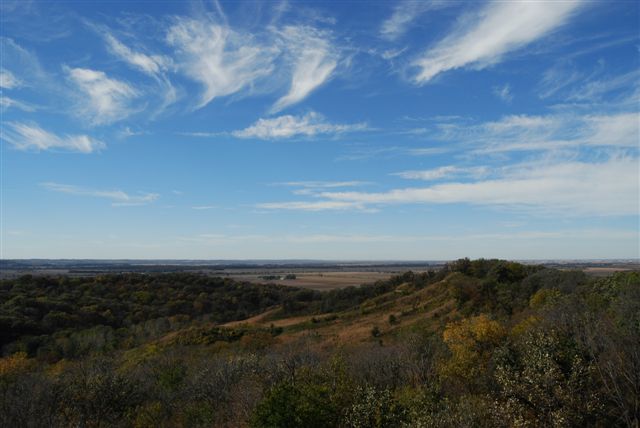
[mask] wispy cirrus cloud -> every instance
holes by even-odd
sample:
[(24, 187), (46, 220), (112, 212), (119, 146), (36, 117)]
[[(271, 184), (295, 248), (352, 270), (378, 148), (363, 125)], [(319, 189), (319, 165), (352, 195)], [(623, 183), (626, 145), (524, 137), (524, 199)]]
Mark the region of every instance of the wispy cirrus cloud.
[(65, 66), (64, 69), (71, 82), (75, 84), (82, 94), (79, 98), (79, 115), (84, 116), (94, 125), (108, 124), (123, 119), (132, 113), (131, 100), (141, 95), (138, 91), (127, 83), (116, 79), (110, 78), (103, 72), (85, 68), (70, 68)]
[(569, 101), (585, 102), (590, 103), (599, 103), (612, 98), (617, 99), (618, 103), (623, 105), (627, 105), (632, 108), (636, 108), (640, 102), (640, 70), (634, 70), (623, 74), (611, 76), (602, 76), (595, 78), (585, 79), (580, 86), (574, 87), (567, 97)]
[(488, 123), (481, 125), (485, 133), (484, 138), (485, 144), (477, 150), (487, 152), (501, 152), (519, 150), (550, 150), (569, 147), (608, 147), (631, 148), (638, 147), (640, 132), (640, 114), (635, 112), (617, 114), (575, 115), (519, 116), (509, 116), (500, 121)]
[(5, 94), (0, 94), (0, 111), (4, 111), (12, 108), (21, 110), (25, 112), (32, 112), (37, 110), (37, 108), (31, 104), (16, 100), (4, 95)]
[[(2, 64), (6, 66), (10, 64), (12, 71), (4, 68), (0, 71), (0, 80), (2, 89), (15, 89), (21, 87), (30, 87), (37, 83), (41, 85), (44, 83), (48, 87), (53, 86), (49, 76), (44, 71), (35, 53), (22, 47), (12, 39), (7, 37), (0, 37), (0, 52), (2, 52)], [(19, 76), (16, 76), (16, 70), (19, 70)]]
[(587, 72), (565, 64), (560, 64), (552, 67), (544, 72), (540, 81), (537, 86), (538, 94), (541, 99), (546, 99), (555, 96), (563, 101), (584, 104), (601, 104), (606, 103), (613, 104), (617, 107), (636, 108), (640, 100), (640, 70), (633, 70), (618, 74), (607, 73), (605, 65), (601, 64), (594, 70)]
[(310, 112), (302, 116), (285, 115), (270, 119), (260, 119), (254, 124), (245, 129), (232, 132), (233, 136), (240, 138), (279, 139), (283, 139), (299, 136), (310, 137), (323, 134), (326, 135), (335, 135), (350, 132), (361, 131), (367, 129), (367, 125), (363, 123), (353, 124), (335, 124), (328, 122), (321, 114), (314, 112)]
[(158, 76), (165, 71), (171, 66), (172, 62), (170, 58), (163, 55), (149, 55), (132, 49), (120, 41), (112, 34), (105, 30), (103, 36), (111, 53), (120, 59), (129, 64), (133, 67), (146, 74), (153, 76)]
[(637, 214), (640, 191), (638, 179), (640, 168), (637, 157), (608, 158), (605, 162), (557, 162), (544, 165), (532, 165), (524, 164), (510, 168), (499, 177), (467, 183), (449, 182), (426, 187), (393, 189), (385, 192), (324, 192), (317, 196), (323, 198), (322, 202), (342, 202), (371, 207), (393, 204), (440, 204), (463, 203), (474, 205), (505, 207), (538, 213), (562, 214), (571, 216), (632, 215)]
[(290, 87), (287, 93), (274, 104), (271, 111), (275, 113), (301, 101), (330, 78), (338, 63), (339, 53), (329, 40), (329, 35), (325, 32), (306, 26), (288, 26), (278, 33), (282, 38), (287, 48), (293, 68), (292, 73)]
[(422, 147), (414, 148), (403, 146), (392, 146), (386, 145), (382, 146), (362, 145), (355, 147), (337, 157), (335, 161), (365, 161), (376, 158), (392, 158), (402, 156), (434, 156), (444, 154), (452, 151), (452, 147)]
[(404, 171), (390, 174), (401, 178), (428, 181), (433, 181), (446, 178), (461, 177), (472, 177), (477, 178), (488, 175), (489, 169), (483, 166), (469, 167), (459, 167), (451, 165), (444, 166), (427, 170), (416, 170)]
[(145, 205), (151, 203), (159, 198), (159, 194), (155, 193), (141, 193), (133, 195), (120, 190), (103, 190), (91, 189), (75, 185), (62, 184), (53, 182), (47, 182), (39, 184), (44, 188), (51, 191), (81, 196), (93, 197), (106, 199), (111, 201), (113, 206), (130, 206)]
[(426, 0), (422, 1), (408, 0), (404, 0), (396, 4), (390, 17), (383, 22), (380, 29), (380, 35), (383, 39), (392, 40), (396, 40), (407, 32), (410, 27), (421, 15), (430, 10), (436, 10), (451, 5), (451, 2), (440, 0)]
[[(303, 211), (315, 212), (318, 211), (331, 211), (354, 210), (369, 212), (377, 212), (377, 209), (368, 207), (358, 202), (335, 201), (325, 200), (311, 200), (309, 201), (299, 201), (273, 202), (257, 204), (256, 208), (267, 210), (280, 210)], [(364, 181), (296, 181), (277, 183), (273, 184), (296, 188), (291, 192), (295, 195), (307, 195), (316, 196), (330, 190), (363, 186), (372, 183)]]
[(505, 84), (500, 86), (495, 86), (493, 89), (493, 94), (500, 99), (507, 103), (509, 103), (513, 100), (514, 96), (512, 92), (511, 86), (509, 84)]
[(160, 112), (177, 100), (177, 92), (167, 75), (167, 71), (174, 68), (173, 60), (169, 57), (161, 55), (148, 54), (134, 50), (120, 41), (112, 34), (105, 29), (101, 31), (111, 53), (137, 70), (153, 78), (159, 86), (164, 101), (158, 110)]
[(86, 135), (64, 135), (60, 136), (45, 130), (35, 123), (8, 122), (3, 125), (0, 137), (4, 140), (19, 150), (31, 150), (35, 151), (58, 150), (71, 151), (83, 153), (91, 153), (99, 150), (105, 147), (105, 144)]
[(557, 93), (562, 91), (568, 87), (572, 87), (575, 83), (584, 81), (585, 78), (584, 73), (575, 69), (557, 65), (546, 70), (543, 74), (537, 86), (538, 95), (541, 99), (545, 99), (551, 97)]
[(296, 181), (273, 183), (273, 185), (291, 187), (295, 189), (291, 192), (296, 195), (312, 195), (317, 194), (328, 189), (335, 189), (349, 187), (357, 187), (371, 184), (370, 182), (362, 181), (357, 181)]
[(408, 149), (407, 153), (412, 156), (430, 156), (437, 155), (449, 152), (452, 149), (445, 147), (427, 147), (423, 148)]
[(187, 131), (183, 131), (181, 132), (177, 132), (176, 135), (187, 136), (187, 137), (206, 138), (210, 138), (215, 137), (224, 136), (228, 135), (228, 132), (221, 131), (219, 132), (204, 132), (195, 131), (191, 132)]
[(250, 87), (255, 81), (272, 73), (274, 69), (274, 60), (279, 53), (278, 49), (261, 43), (251, 34), (238, 32), (225, 25), (185, 18), (176, 18), (174, 24), (168, 29), (167, 42), (176, 48), (178, 56), (177, 67), (192, 79), (200, 83), (204, 90), (196, 107), (202, 108), (216, 98), (229, 95)]
[(572, 16), (585, 2), (577, 1), (546, 2), (524, 1), (492, 1), (472, 17), (468, 16), (447, 36), (415, 60), (413, 64), (419, 69), (413, 80), (418, 84), (424, 84), (443, 72), (464, 67), (481, 69), (498, 62), (507, 54), (540, 39), (568, 22)]
[(13, 89), (22, 85), (22, 81), (16, 77), (13, 73), (8, 70), (4, 68), (0, 68), (0, 88), (5, 89)]
[(263, 203), (255, 205), (257, 208), (269, 210), (283, 210), (306, 211), (318, 211), (351, 210), (374, 211), (376, 210), (372, 208), (368, 208), (363, 204), (358, 202), (344, 201), (322, 200), (324, 201), (302, 201), (280, 202)]
[(516, 151), (550, 151), (569, 148), (580, 149), (599, 147), (604, 148), (638, 148), (640, 133), (640, 112), (626, 112), (610, 114), (580, 114), (559, 112), (546, 115), (507, 115), (498, 120), (474, 124), (450, 122), (439, 124), (436, 131), (429, 135), (434, 138), (463, 145), (469, 153), (502, 153)]
[(291, 187), (297, 187), (313, 189), (325, 189), (329, 188), (352, 187), (366, 185), (371, 183), (364, 181), (291, 181), (289, 182), (274, 183), (274, 185), (286, 186)]

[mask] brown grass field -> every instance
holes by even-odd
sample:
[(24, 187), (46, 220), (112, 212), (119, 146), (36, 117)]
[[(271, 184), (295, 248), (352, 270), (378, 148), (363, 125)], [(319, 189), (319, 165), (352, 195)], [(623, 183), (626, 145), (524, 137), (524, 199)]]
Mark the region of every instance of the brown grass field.
[[(402, 273), (405, 271), (387, 271), (383, 272), (363, 271), (359, 272), (343, 271), (324, 271), (320, 272), (306, 272), (302, 273), (294, 272), (296, 276), (296, 280), (278, 280), (266, 281), (260, 277), (264, 274), (229, 274), (229, 276), (237, 280), (259, 283), (271, 283), (308, 288), (323, 291), (338, 288), (342, 288), (350, 286), (356, 286), (367, 283), (373, 283), (379, 280), (384, 280), (389, 278), (394, 275)], [(290, 272), (270, 272), (271, 275), (284, 275)], [(413, 270), (419, 272), (424, 270)]]

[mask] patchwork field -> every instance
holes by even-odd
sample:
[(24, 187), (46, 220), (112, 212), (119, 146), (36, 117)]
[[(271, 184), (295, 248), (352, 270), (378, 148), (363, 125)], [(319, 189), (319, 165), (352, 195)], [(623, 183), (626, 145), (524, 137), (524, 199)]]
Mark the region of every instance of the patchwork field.
[[(229, 276), (237, 280), (247, 281), (257, 283), (271, 282), (283, 285), (307, 288), (321, 291), (358, 285), (375, 282), (379, 280), (385, 280), (404, 271), (388, 270), (386, 271), (329, 271), (293, 273), (296, 279), (284, 279), (266, 280), (262, 277), (271, 275), (284, 277), (289, 274), (293, 274), (291, 271), (275, 272), (271, 272), (267, 274), (236, 274), (230, 273)], [(415, 272), (423, 272), (427, 269), (414, 269)]]

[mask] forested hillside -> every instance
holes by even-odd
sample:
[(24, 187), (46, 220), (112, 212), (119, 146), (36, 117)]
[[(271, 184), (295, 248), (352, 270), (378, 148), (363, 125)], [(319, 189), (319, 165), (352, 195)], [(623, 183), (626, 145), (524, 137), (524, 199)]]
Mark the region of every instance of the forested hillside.
[(640, 420), (640, 273), (633, 271), (596, 279), (578, 271), (565, 271), (498, 260), (461, 260), (436, 271), (403, 274), (382, 282), (324, 292), (266, 284), (262, 285), (188, 274), (128, 274), (80, 278), (27, 276), (0, 282), (0, 328), (2, 351), (0, 362), (0, 426), (13, 427), (218, 427), (638, 427)]

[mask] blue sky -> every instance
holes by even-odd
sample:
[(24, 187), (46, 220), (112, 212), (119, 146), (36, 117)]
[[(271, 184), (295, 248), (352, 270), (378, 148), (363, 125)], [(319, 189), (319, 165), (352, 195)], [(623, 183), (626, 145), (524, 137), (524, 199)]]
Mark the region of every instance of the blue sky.
[(636, 1), (479, 2), (418, 1), (113, 2), (42, 1), (2, 1), (1, 73), (2, 258), (116, 258), (432, 260), (472, 257), (526, 259), (639, 258), (640, 6)]

